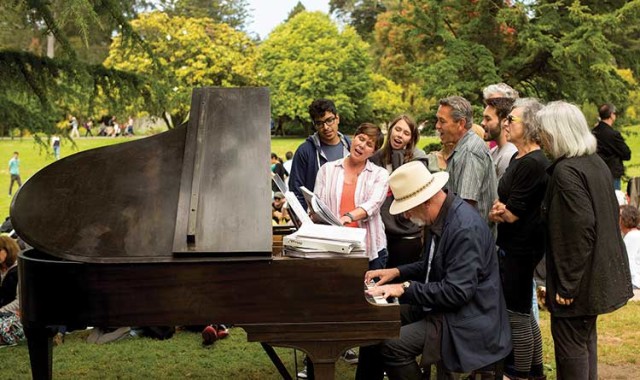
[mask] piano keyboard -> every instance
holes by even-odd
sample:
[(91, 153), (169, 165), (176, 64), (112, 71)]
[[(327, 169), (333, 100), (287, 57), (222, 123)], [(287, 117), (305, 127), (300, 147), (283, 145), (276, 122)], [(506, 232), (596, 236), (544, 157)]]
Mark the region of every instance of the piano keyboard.
[(375, 283), (376, 282), (372, 281), (370, 282), (365, 284), (365, 295), (368, 301), (377, 304), (381, 305), (398, 304), (397, 298), (393, 297), (391, 297), (387, 299), (382, 296), (372, 296), (367, 293), (366, 294), (366, 290), (370, 289), (374, 287), (375, 287)]

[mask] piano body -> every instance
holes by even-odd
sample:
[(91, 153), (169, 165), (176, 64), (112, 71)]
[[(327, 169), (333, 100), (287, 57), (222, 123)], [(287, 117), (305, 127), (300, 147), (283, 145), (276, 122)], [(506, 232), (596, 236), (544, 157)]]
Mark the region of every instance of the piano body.
[(367, 258), (301, 259), (282, 257), (280, 248), (272, 246), (268, 156), (270, 148), (268, 90), (263, 88), (222, 89), (206, 88), (194, 90), (189, 125), (148, 138), (79, 153), (49, 165), (26, 182), (15, 197), (11, 207), (12, 222), (19, 235), (34, 248), (19, 255), (22, 318), (28, 342), (33, 379), (52, 379), (52, 326), (129, 326), (202, 325), (217, 321), (244, 328), (249, 340), (275, 346), (292, 347), (305, 351), (313, 361), (316, 379), (333, 379), (336, 361), (345, 349), (398, 336), (400, 325), (398, 305), (377, 306), (366, 300), (363, 293), (363, 275), (368, 266)]

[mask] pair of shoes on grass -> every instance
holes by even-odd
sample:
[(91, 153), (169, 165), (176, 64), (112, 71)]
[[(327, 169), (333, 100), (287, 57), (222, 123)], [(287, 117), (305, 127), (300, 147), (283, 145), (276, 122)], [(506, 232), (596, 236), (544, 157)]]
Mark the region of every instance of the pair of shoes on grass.
[[(341, 357), (343, 360), (349, 364), (357, 364), (358, 362), (358, 354), (353, 350), (352, 349), (348, 349)], [(300, 379), (307, 379), (308, 377), (307, 366), (305, 365), (303, 369), (297, 373), (297, 378)]]
[(203, 338), (202, 344), (206, 346), (213, 344), (217, 340), (226, 338), (229, 334), (228, 328), (225, 325), (222, 324), (218, 325), (209, 325), (204, 328), (202, 332), (202, 340)]

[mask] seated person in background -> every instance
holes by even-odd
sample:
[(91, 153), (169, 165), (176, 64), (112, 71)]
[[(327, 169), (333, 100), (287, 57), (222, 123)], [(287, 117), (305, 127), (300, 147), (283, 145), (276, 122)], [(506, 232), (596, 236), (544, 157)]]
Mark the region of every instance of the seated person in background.
[[(446, 379), (462, 379), (470, 372), (483, 378), (501, 378), (498, 362), (505, 358), (511, 350), (510, 328), (501, 283), (493, 235), (477, 210), (452, 192), (442, 190), (450, 175), (444, 172), (431, 174), (421, 162), (410, 162), (397, 169), (389, 178), (389, 184), (395, 198), (390, 210), (393, 215), (402, 213), (416, 224), (426, 227), (427, 236), (423, 260), (396, 268), (368, 271), (365, 275), (365, 283), (379, 277), (377, 285), (367, 291), (371, 296), (398, 297), (401, 304), (408, 304), (407, 308), (401, 308), (402, 325), (399, 338), (387, 340), (379, 345), (381, 359), (369, 365), (374, 367), (383, 364), (389, 379), (422, 379), (422, 372), (415, 358), (422, 355), (421, 365), (437, 364)], [(404, 283), (390, 284), (393, 279), (398, 279)]]
[(636, 206), (624, 205), (620, 207), (620, 226), (626, 248), (630, 266), (631, 276), (631, 280), (635, 297), (640, 297), (640, 231), (637, 226), (640, 222), (640, 212)]
[(285, 197), (283, 193), (278, 191), (274, 195), (272, 205), (272, 217), (274, 224), (278, 225), (282, 224), (286, 224), (290, 221), (290, 217), (288, 211), (286, 207), (286, 202)]
[(12, 238), (6, 235), (0, 235), (0, 345), (13, 345), (25, 339), (24, 332), (20, 321), (19, 314), (18, 285), (18, 277), (17, 256), (20, 249), (17, 242)]

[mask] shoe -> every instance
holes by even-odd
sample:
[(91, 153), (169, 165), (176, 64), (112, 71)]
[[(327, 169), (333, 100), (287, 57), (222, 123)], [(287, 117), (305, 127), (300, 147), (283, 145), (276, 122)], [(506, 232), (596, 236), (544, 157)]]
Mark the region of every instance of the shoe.
[(120, 327), (111, 332), (105, 333), (97, 339), (96, 344), (103, 344), (112, 342), (116, 341), (130, 337), (129, 332), (131, 327)]
[(306, 379), (308, 378), (307, 371), (307, 367), (305, 366), (301, 371), (297, 373), (297, 379)]
[(357, 364), (358, 362), (358, 357), (357, 353), (353, 350), (349, 349), (343, 354), (342, 359), (349, 364)]
[(218, 338), (218, 333), (214, 326), (210, 325), (208, 325), (203, 329), (202, 334), (202, 340), (203, 338), (202, 344), (206, 346), (213, 344)]
[(56, 346), (62, 345), (64, 342), (64, 334), (63, 334), (59, 332), (53, 338), (53, 345)]
[(227, 338), (229, 334), (229, 330), (228, 329), (224, 324), (221, 324), (216, 326), (217, 328), (217, 335), (218, 339), (222, 339)]

